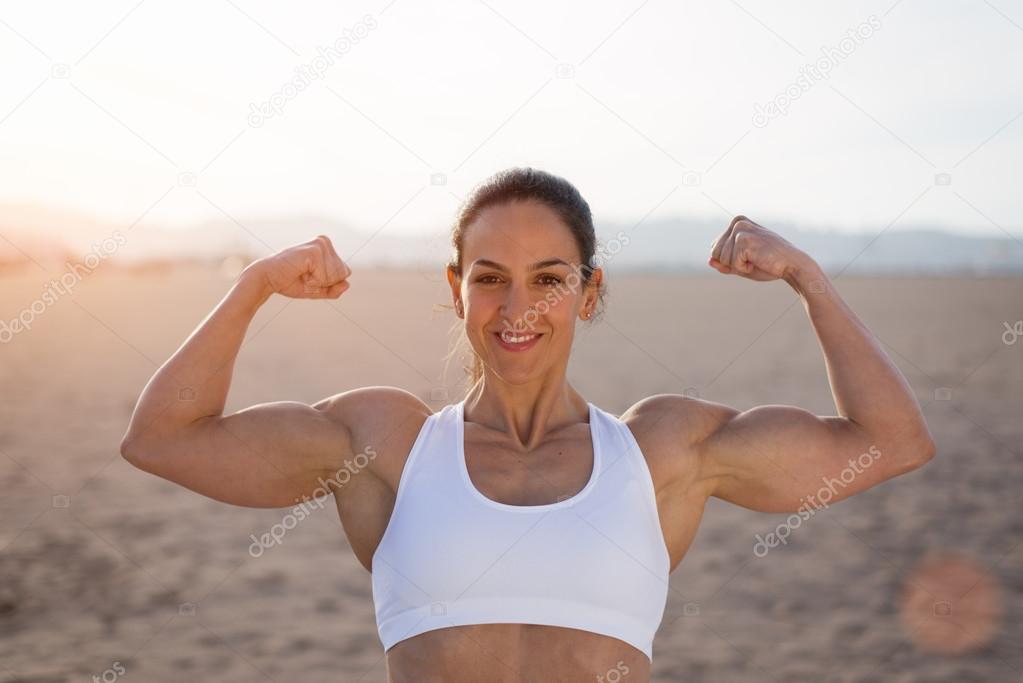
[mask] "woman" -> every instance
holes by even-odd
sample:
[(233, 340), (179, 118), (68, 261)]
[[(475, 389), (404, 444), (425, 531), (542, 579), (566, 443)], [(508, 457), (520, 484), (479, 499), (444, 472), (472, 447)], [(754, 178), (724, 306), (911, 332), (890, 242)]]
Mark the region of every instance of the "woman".
[(706, 502), (712, 495), (755, 511), (794, 513), (839, 500), (924, 464), (936, 449), (909, 385), (812, 259), (780, 236), (739, 215), (713, 244), (709, 264), (719, 272), (761, 281), (783, 279), (799, 293), (822, 346), (838, 416), (816, 416), (795, 406), (763, 405), (743, 412), (712, 402), (674, 394), (650, 395), (616, 418), (586, 401), (565, 376), (577, 320), (592, 320), (603, 300), (604, 284), (589, 207), (572, 185), (555, 176), (529, 168), (500, 172), (475, 190), (453, 228), (454, 258), (446, 268), (454, 305), (475, 355), (471, 386), (464, 400), (434, 413), (420, 398), (398, 388), (372, 386), (340, 393), (312, 405), (289, 401), (261, 404), (224, 416), (223, 411), (236, 355), (255, 312), (274, 292), (292, 298), (337, 298), (348, 289), (351, 271), (323, 236), (248, 265), (225, 298), (153, 377), (142, 394), (120, 449), (131, 464), (215, 499), (242, 506), (285, 507), (331, 491), (353, 551), (372, 576), (377, 622), (391, 681), (488, 681), (649, 680), (652, 638), (664, 613), (669, 573), (680, 563), (696, 531)]

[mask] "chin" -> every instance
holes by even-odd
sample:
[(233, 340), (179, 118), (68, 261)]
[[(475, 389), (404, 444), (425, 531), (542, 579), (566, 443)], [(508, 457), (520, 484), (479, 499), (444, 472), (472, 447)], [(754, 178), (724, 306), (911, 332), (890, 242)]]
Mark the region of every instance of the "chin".
[(491, 371), (503, 382), (510, 385), (524, 385), (538, 380), (544, 376), (543, 372), (531, 367), (527, 368), (520, 365), (515, 366), (511, 365), (502, 366), (498, 364), (491, 364), (487, 364)]

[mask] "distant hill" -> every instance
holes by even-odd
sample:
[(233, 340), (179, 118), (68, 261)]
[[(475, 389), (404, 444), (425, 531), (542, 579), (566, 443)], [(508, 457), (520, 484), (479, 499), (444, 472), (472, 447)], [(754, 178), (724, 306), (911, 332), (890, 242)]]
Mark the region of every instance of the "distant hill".
[[(402, 233), (386, 228), (374, 234), (339, 222), (312, 216), (217, 221), (177, 228), (145, 224), (130, 227), (102, 223), (68, 211), (44, 209), (30, 205), (0, 205), (0, 266), (35, 262), (57, 263), (81, 259), (91, 250), (103, 250), (103, 240), (119, 231), (123, 238), (105, 260), (124, 265), (183, 259), (219, 260), (228, 255), (240, 255), (246, 262), (321, 233), (330, 236), (340, 254), (353, 265), (441, 269), (451, 253), (448, 232), (424, 235)], [(831, 273), (895, 273), (918, 274), (965, 273), (984, 275), (1023, 273), (1023, 236), (976, 236), (919, 227), (859, 233), (810, 231), (773, 223), (770, 227), (820, 262)], [(599, 240), (605, 247), (607, 270), (683, 271), (707, 271), (706, 261), (711, 243), (725, 227), (725, 222), (679, 218), (646, 221), (639, 225), (600, 223), (597, 228)]]
[[(898, 230), (893, 227), (883, 232), (880, 225), (875, 232), (850, 233), (801, 230), (792, 226), (772, 224), (770, 228), (810, 255), (830, 273), (841, 271), (852, 273), (919, 273), (966, 272), (978, 274), (1023, 273), (1023, 237), (982, 237), (924, 228)], [(652, 221), (638, 226), (603, 226), (598, 232), (604, 238), (611, 237), (620, 229), (630, 237), (631, 244), (610, 260), (612, 268), (682, 270), (692, 268), (705, 269), (711, 245), (727, 224), (678, 219)]]

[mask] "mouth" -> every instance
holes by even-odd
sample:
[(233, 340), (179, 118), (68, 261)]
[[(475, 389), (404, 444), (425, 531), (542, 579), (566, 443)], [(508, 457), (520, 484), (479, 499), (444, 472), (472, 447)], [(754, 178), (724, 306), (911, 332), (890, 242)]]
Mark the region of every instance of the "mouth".
[(493, 333), (499, 345), (506, 350), (516, 352), (521, 351), (525, 351), (533, 347), (543, 335), (539, 333), (516, 333), (505, 330), (506, 331)]

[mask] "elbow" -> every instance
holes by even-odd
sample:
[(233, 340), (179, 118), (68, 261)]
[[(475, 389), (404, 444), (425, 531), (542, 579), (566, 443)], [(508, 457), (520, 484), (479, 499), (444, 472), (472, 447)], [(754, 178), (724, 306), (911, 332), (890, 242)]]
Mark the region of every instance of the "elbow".
[(911, 448), (916, 467), (919, 467), (925, 464), (935, 457), (937, 450), (936, 443), (925, 421), (919, 430), (915, 445)]
[(905, 445), (900, 449), (901, 453), (901, 459), (904, 464), (902, 468), (902, 472), (907, 472), (915, 470), (923, 466), (935, 457), (937, 450), (936, 443), (927, 431), (923, 436)]
[(121, 440), (120, 447), (120, 453), (122, 458), (134, 466), (145, 471), (149, 471), (146, 466), (146, 460), (143, 455), (143, 450), (136, 438), (127, 435)]
[(925, 421), (921, 418), (901, 421), (900, 427), (882, 432), (875, 432), (872, 441), (880, 450), (891, 472), (891, 476), (897, 476), (920, 468), (934, 458), (937, 452), (936, 443)]
[(920, 448), (920, 454), (917, 456), (919, 461), (918, 466), (925, 464), (935, 457), (937, 450), (936, 444), (932, 437), (928, 434), (923, 444)]
[(123, 459), (135, 465), (138, 458), (138, 449), (135, 441), (126, 436), (120, 441), (120, 453)]

